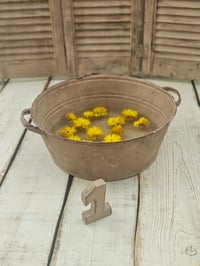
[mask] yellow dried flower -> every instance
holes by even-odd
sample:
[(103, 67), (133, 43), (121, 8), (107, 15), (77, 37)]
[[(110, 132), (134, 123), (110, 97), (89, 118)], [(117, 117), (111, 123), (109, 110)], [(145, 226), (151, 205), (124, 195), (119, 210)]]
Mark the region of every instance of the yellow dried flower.
[(126, 121), (132, 121), (138, 117), (138, 112), (134, 110), (130, 109), (125, 109), (122, 111), (122, 115)]
[(60, 135), (66, 138), (68, 138), (74, 135), (74, 133), (75, 135), (77, 131), (76, 130), (74, 127), (64, 126), (66, 127), (61, 128), (59, 132)]
[(66, 119), (70, 121), (72, 121), (76, 119), (76, 115), (75, 114), (71, 112), (72, 113), (67, 113), (65, 116)]
[(102, 106), (98, 107), (97, 107), (93, 109), (93, 113), (94, 117), (99, 117), (108, 115), (107, 114), (107, 109), (104, 107), (100, 107)]
[(87, 135), (89, 140), (93, 140), (93, 141), (98, 139), (98, 138), (102, 137), (103, 133), (102, 129), (96, 126), (94, 126), (90, 128), (87, 130)]
[(115, 116), (117, 117), (112, 117), (108, 118), (107, 122), (109, 126), (123, 125), (125, 122), (124, 118), (120, 116)]
[(124, 130), (122, 126), (123, 125), (117, 125), (113, 127), (111, 131), (113, 133), (111, 134), (116, 134), (121, 136), (123, 134)]
[(69, 139), (77, 141), (81, 141), (81, 138), (77, 135), (73, 135), (69, 137)]
[(89, 128), (90, 124), (90, 120), (82, 117), (79, 117), (74, 120), (73, 121), (73, 126), (76, 128), (82, 129), (86, 129)]
[(144, 117), (140, 117), (139, 120), (135, 121), (133, 124), (133, 126), (138, 128), (138, 127), (142, 128), (150, 125), (150, 123), (148, 119)]
[(121, 141), (121, 136), (116, 134), (110, 134), (112, 135), (107, 135), (105, 136), (103, 141), (106, 142), (117, 142)]
[(85, 111), (84, 110), (83, 115), (86, 119), (90, 119), (94, 117), (94, 115), (93, 111)]

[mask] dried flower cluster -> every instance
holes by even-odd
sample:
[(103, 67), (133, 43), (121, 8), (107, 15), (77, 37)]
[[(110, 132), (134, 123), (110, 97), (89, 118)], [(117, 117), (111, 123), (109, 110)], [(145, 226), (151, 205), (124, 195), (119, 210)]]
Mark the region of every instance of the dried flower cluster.
[[(103, 130), (99, 127), (95, 126), (91, 126), (93, 119), (97, 119), (101, 117), (107, 116), (108, 114), (107, 108), (100, 106), (101, 107), (96, 107), (92, 110), (87, 110), (82, 113), (82, 117), (78, 117), (73, 113), (67, 113), (65, 117), (71, 126), (67, 125), (59, 130), (59, 134), (65, 138), (66, 138), (78, 141), (93, 141), (114, 142), (118, 142), (122, 140), (122, 136), (124, 132), (123, 124), (128, 123), (132, 123), (134, 128), (143, 128), (149, 126), (150, 124), (149, 120), (145, 117), (139, 117), (138, 111), (130, 109), (126, 109), (122, 110), (121, 115), (119, 116), (108, 117), (107, 122), (108, 126), (111, 127), (110, 134), (104, 136)], [(83, 132), (86, 134), (86, 138), (81, 138), (78, 134), (79, 132)]]

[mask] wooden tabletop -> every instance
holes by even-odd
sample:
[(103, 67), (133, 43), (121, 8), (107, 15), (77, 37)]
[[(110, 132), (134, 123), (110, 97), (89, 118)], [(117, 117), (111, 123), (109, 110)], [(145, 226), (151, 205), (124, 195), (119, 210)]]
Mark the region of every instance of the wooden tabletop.
[(40, 136), (25, 130), (20, 122), (20, 115), (22, 110), (30, 106), (34, 99), (41, 91), (61, 80), (54, 80), (50, 82), (48, 78), (38, 79), (17, 79), (8, 81), (5, 85), (0, 87), (0, 266), (41, 266), (45, 265), (70, 266), (200, 266), (200, 112), (193, 86), (200, 92), (200, 82), (159, 80), (152, 80), (160, 85), (175, 87), (181, 93), (182, 101), (165, 137), (156, 160), (148, 169), (139, 175), (119, 181), (111, 182), (106, 184), (106, 199), (112, 207), (112, 215), (87, 225), (83, 223), (81, 216), (86, 209), (81, 200), (81, 193), (91, 182), (67, 175), (57, 168)]

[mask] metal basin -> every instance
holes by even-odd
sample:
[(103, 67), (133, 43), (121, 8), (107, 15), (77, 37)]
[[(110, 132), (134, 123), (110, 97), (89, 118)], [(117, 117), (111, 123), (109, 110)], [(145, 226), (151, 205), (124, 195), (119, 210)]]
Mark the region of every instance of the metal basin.
[[(26, 128), (41, 135), (56, 165), (64, 171), (78, 177), (90, 180), (94, 180), (98, 178), (102, 178), (106, 181), (118, 180), (124, 178), (136, 175), (150, 166), (155, 160), (164, 137), (167, 131), (169, 125), (176, 113), (177, 107), (181, 101), (180, 95), (178, 91), (172, 88), (166, 87), (162, 88), (156, 84), (137, 78), (108, 75), (93, 75), (64, 82), (54, 86), (39, 95), (32, 104), (32, 107), (23, 111), (21, 117), (21, 121)], [(55, 133), (55, 125), (59, 124), (67, 112), (75, 112), (79, 113), (83, 111), (100, 105), (106, 107), (110, 110), (121, 110), (125, 108), (134, 108), (140, 113), (147, 116), (153, 122), (154, 126), (151, 130), (140, 136), (129, 136), (120, 142), (81, 142), (63, 138)], [(31, 114), (33, 124), (29, 123), (25, 118), (26, 114)], [(172, 95), (169, 91), (176, 95), (177, 101)]]

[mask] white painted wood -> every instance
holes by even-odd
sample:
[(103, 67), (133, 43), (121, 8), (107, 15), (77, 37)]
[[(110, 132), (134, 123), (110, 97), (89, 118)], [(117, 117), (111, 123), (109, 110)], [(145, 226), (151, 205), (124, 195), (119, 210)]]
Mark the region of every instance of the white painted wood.
[(4, 86), (4, 80), (2, 78), (2, 81), (0, 77), (0, 92), (1, 92)]
[(24, 129), (20, 121), (20, 115), (23, 109), (31, 106), (32, 102), (37, 95), (41, 92), (45, 85), (47, 80), (46, 77), (42, 79), (19, 79), (11, 80), (1, 92), (0, 95), (0, 155), (0, 181), (3, 176), (5, 171), (14, 152), (20, 138), (24, 130)]
[(156, 161), (150, 168), (141, 174), (141, 183), (140, 206), (139, 220), (136, 243), (136, 262), (135, 266), (199, 266), (200, 260), (200, 180), (199, 176), (200, 168), (200, 111), (197, 105), (192, 87), (190, 82), (156, 81), (162, 85), (176, 87), (180, 91), (182, 98), (182, 103), (178, 109), (178, 113), (171, 124), (161, 148)]
[(36, 134), (28, 132), (17, 156), (5, 179), (0, 191), (0, 265), (19, 266), (38, 266), (47, 265), (47, 260), (51, 245), (56, 224), (62, 203), (65, 190), (68, 178), (67, 175), (57, 168), (53, 162), (40, 136)]
[(52, 265), (61, 266), (67, 265), (68, 266), (107, 266), (120, 265), (133, 266), (134, 234), (136, 218), (138, 183), (137, 177), (135, 177), (124, 180), (106, 183), (107, 188), (106, 197), (107, 202), (108, 200), (112, 208), (112, 215), (102, 219), (89, 225), (85, 225), (82, 220), (81, 215), (82, 212), (85, 208), (81, 201), (81, 193), (90, 182), (88, 181), (75, 178), (64, 214), (62, 226), (61, 225), (56, 247), (53, 258)]
[(199, 101), (200, 99), (200, 80), (195, 80), (194, 83), (195, 83), (196, 89), (198, 95)]
[(49, 85), (49, 87), (56, 85), (63, 82), (67, 80), (67, 78), (65, 79), (57, 77), (56, 77), (52, 79)]

